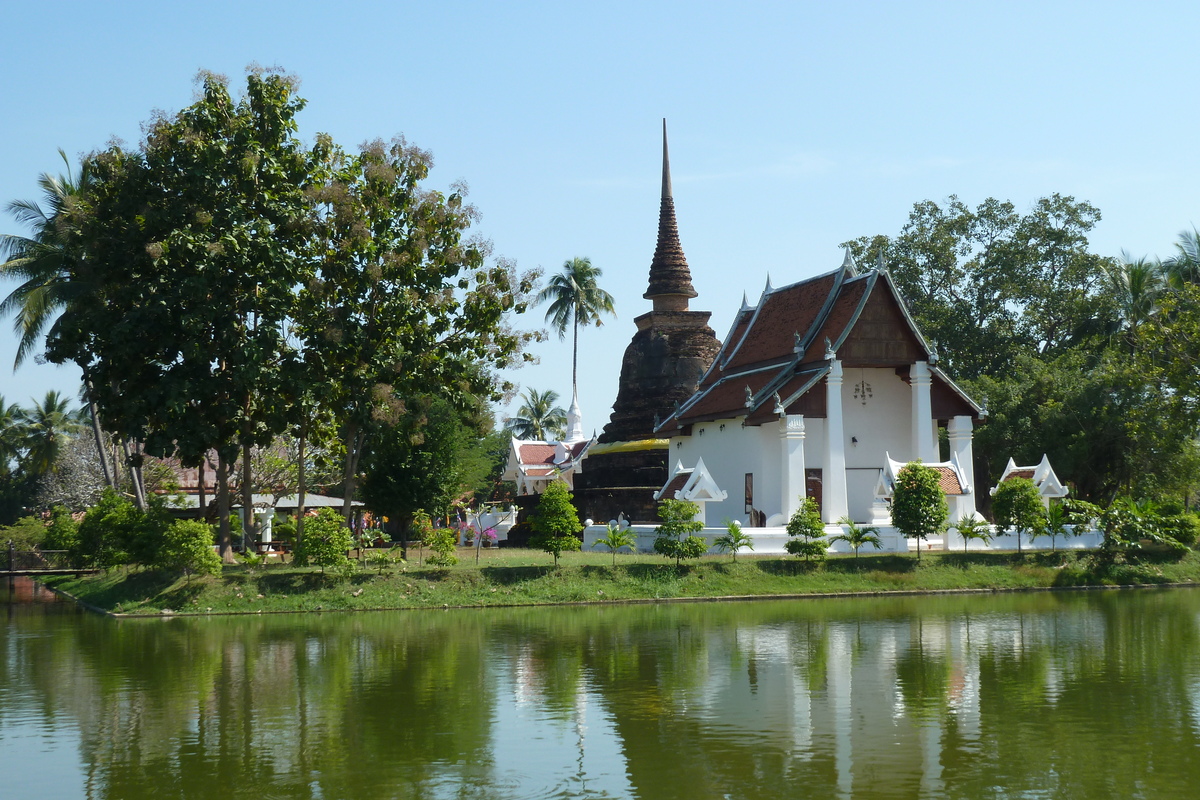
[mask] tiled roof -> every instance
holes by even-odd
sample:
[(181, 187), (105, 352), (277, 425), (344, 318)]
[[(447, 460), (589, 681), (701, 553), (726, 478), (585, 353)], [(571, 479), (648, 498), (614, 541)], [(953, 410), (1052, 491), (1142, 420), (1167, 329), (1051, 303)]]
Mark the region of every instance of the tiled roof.
[(664, 499), (674, 499), (677, 492), (683, 489), (691, 475), (691, 469), (681, 472), (674, 476), (663, 489), (659, 496)]
[(803, 360), (809, 362), (824, 359), (826, 337), (835, 345), (840, 341), (847, 329), (854, 320), (854, 316), (869, 285), (869, 276), (850, 281), (843, 285), (829, 312), (818, 331), (809, 342)]
[(940, 466), (930, 467), (939, 473), (939, 486), (943, 492), (948, 495), (961, 495), (964, 493), (957, 474), (953, 468)]
[(522, 465), (543, 464), (554, 464), (555, 445), (538, 443), (536, 444), (521, 444), (519, 447), (520, 461)]
[(1009, 480), (1015, 478), (1033, 479), (1035, 473), (1034, 469), (1022, 469), (1010, 473), (1005, 478), (1005, 480)]
[(805, 336), (809, 333), (835, 284), (836, 272), (775, 290), (763, 299), (750, 327), (743, 336), (725, 369), (727, 373), (751, 364), (780, 360), (790, 361), (794, 358), (795, 335)]

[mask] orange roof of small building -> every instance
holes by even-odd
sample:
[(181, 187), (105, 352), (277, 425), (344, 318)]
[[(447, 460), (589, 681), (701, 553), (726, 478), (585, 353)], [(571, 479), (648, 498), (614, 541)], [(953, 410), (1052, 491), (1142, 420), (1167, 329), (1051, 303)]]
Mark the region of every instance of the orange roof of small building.
[(964, 494), (958, 475), (953, 468), (942, 466), (931, 467), (939, 473), (939, 487), (945, 495), (960, 495)]

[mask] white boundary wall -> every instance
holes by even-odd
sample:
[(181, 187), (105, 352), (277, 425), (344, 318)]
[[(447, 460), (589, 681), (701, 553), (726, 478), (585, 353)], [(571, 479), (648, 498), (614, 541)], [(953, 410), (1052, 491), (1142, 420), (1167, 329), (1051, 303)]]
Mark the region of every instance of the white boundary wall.
[[(782, 527), (744, 528), (744, 532), (753, 539), (754, 549), (741, 550), (742, 554), (765, 555), (786, 555), (787, 531)], [(907, 540), (895, 527), (879, 527), (883, 548), (877, 551), (869, 545), (860, 549), (860, 554), (880, 552), (908, 552), (916, 549), (916, 540)], [(1056, 548), (1060, 550), (1096, 550), (1102, 545), (1103, 535), (1100, 531), (1089, 530), (1077, 536), (1071, 535), (1057, 537)], [(970, 542), (968, 552), (1011, 551), (1017, 550), (1017, 537), (1012, 534), (996, 534), (990, 545), (977, 540)], [(922, 543), (929, 551), (962, 551), (963, 541), (952, 528), (944, 537), (932, 537)], [(636, 553), (654, 553), (655, 526), (629, 526), (636, 536)], [(609, 552), (606, 547), (596, 545), (597, 541), (607, 536), (608, 528), (603, 525), (592, 525), (585, 529), (583, 536), (583, 551)], [(709, 554), (720, 554), (711, 543), (728, 532), (725, 527), (709, 527), (696, 534), (710, 544)], [(1022, 550), (1050, 550), (1051, 541), (1048, 536), (1031, 541), (1028, 536), (1022, 536), (1021, 543)], [(837, 542), (828, 549), (831, 554), (849, 554), (854, 551), (844, 542)], [(826, 536), (836, 535), (844, 530), (840, 525), (826, 525)], [(627, 547), (618, 552), (630, 552)]]

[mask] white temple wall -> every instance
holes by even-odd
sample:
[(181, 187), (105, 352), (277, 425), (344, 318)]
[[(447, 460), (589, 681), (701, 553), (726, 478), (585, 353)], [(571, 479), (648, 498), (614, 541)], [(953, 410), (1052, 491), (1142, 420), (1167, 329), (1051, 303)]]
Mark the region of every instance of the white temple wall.
[[(871, 508), (880, 471), (885, 466), (887, 453), (898, 460), (908, 460), (915, 452), (911, 436), (911, 392), (908, 385), (891, 369), (868, 368), (864, 369), (850, 368), (845, 370), (843, 389), (844, 441), (848, 510), (850, 517), (857, 522), (868, 522), (871, 518)], [(862, 383), (869, 385), (871, 394), (863, 404)]]
[(767, 517), (779, 513), (781, 506), (780, 441), (777, 427), (773, 425), (742, 427), (740, 418), (719, 420), (694, 424), (691, 436), (675, 437), (670, 444), (669, 469), (681, 461), (685, 467), (694, 467), (701, 457), (717, 486), (728, 494), (726, 501), (706, 503), (705, 516), (709, 525), (721, 525), (728, 519), (746, 523), (748, 519), (745, 503), (745, 475), (753, 473), (753, 491), (754, 507), (763, 511)]

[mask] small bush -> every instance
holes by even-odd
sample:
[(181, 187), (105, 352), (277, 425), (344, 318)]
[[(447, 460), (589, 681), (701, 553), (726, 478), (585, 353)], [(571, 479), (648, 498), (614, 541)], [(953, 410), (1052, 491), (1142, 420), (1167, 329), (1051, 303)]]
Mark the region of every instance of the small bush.
[(444, 567), (452, 566), (458, 562), (455, 552), (457, 545), (456, 533), (453, 529), (445, 528), (432, 528), (426, 537), (426, 544), (433, 553), (425, 560), (432, 565)]
[(51, 520), (46, 532), (46, 536), (41, 547), (46, 550), (54, 550), (75, 551), (78, 547), (78, 524), (74, 519), (70, 511), (62, 506), (55, 506), (51, 512)]
[(28, 516), (19, 519), (11, 526), (0, 528), (0, 544), (10, 540), (15, 550), (22, 551), (28, 551), (42, 546), (47, 534), (47, 527), (42, 519), (32, 516)]
[(1200, 535), (1200, 516), (1189, 512), (1182, 512), (1163, 516), (1160, 523), (1161, 528), (1164, 536), (1186, 547), (1194, 547)]
[(214, 533), (209, 525), (193, 520), (179, 520), (167, 527), (163, 534), (156, 561), (156, 566), (173, 571), (181, 571), (190, 576), (192, 573), (217, 575), (221, 573), (222, 565), (219, 557), (213, 549)]
[(668, 499), (660, 502), (658, 512), (663, 524), (656, 528), (655, 552), (676, 560), (678, 566), (684, 558), (692, 559), (702, 557), (708, 551), (708, 544), (702, 539), (691, 534), (703, 530), (703, 524), (693, 519), (700, 509), (696, 504), (684, 500)]
[(557, 566), (561, 552), (581, 550), (582, 543), (576, 534), (583, 529), (571, 500), (570, 492), (565, 483), (556, 480), (550, 484), (540, 498), (538, 506), (531, 520), (532, 527), (536, 534), (530, 541), (531, 545), (553, 555)]
[(353, 546), (352, 532), (346, 527), (340, 514), (332, 508), (322, 508), (317, 515), (305, 520), (304, 539), (301, 547), (296, 550), (295, 561), (301, 564), (313, 564), (321, 567), (323, 573), (327, 567), (334, 567), (348, 563), (347, 553)]

